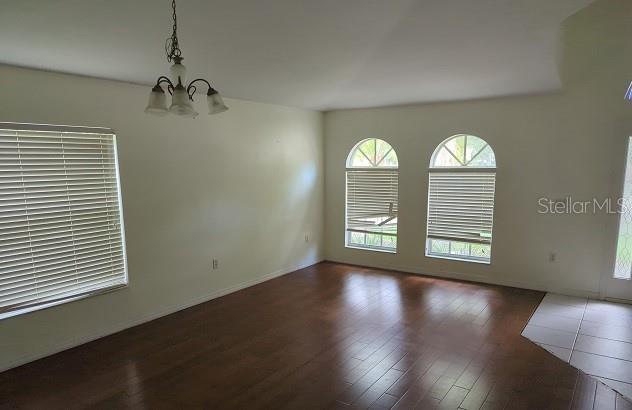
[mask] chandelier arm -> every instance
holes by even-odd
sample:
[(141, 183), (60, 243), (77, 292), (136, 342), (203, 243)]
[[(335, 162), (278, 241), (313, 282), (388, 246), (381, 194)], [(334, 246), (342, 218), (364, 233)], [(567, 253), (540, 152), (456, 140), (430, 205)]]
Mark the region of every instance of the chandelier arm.
[(193, 101), (193, 96), (195, 93), (197, 89), (197, 87), (191, 84), (186, 89), (190, 100)]
[(163, 83), (166, 83), (173, 87), (173, 83), (172, 82), (168, 77), (164, 76), (160, 76), (159, 78), (158, 76), (157, 84), (159, 85)]
[(172, 82), (168, 77), (164, 76), (160, 76), (157, 81), (156, 85), (159, 86), (164, 83), (168, 84), (167, 85), (167, 90), (171, 96), (173, 94), (174, 86)]
[[(187, 87), (187, 92), (192, 100), (193, 95), (197, 89), (194, 85), (194, 83), (198, 82), (202, 82), (206, 84), (208, 88), (207, 96), (208, 95), (212, 95), (217, 93), (217, 92), (206, 79), (201, 78), (197, 78), (199, 79), (192, 80)], [(190, 89), (193, 89), (193, 92), (190, 92)]]

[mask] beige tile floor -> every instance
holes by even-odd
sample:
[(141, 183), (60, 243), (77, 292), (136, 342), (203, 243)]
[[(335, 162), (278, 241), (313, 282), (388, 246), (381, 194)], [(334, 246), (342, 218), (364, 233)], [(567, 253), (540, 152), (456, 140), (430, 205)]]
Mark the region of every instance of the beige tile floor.
[(538, 344), (556, 356), (587, 373), (597, 377), (606, 384), (627, 397), (632, 398), (632, 305), (620, 304), (548, 293), (544, 298), (522, 333), (523, 336)]

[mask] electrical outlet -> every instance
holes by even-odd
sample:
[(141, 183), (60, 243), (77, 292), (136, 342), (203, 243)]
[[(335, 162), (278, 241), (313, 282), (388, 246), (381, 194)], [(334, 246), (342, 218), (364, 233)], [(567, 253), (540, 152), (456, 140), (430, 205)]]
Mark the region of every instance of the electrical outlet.
[(557, 258), (557, 254), (555, 252), (551, 252), (549, 255), (549, 261), (551, 262), (555, 262)]
[(219, 263), (218, 259), (213, 259), (212, 262), (212, 268), (213, 270), (218, 269)]
[(304, 239), (306, 243), (309, 242), (309, 234), (305, 234), (305, 235)]

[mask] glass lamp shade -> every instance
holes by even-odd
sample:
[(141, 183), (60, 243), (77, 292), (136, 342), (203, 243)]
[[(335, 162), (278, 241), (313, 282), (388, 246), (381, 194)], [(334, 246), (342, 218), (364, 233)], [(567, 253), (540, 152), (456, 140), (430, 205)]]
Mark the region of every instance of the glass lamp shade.
[(224, 103), (222, 98), (219, 93), (216, 92), (212, 93), (207, 94), (207, 101), (209, 109), (209, 115), (217, 114), (228, 110), (228, 107)]
[(186, 82), (186, 67), (182, 64), (179, 62), (177, 62), (171, 66), (170, 69), (171, 78), (173, 82), (173, 83), (177, 85), (178, 83), (185, 84)]
[(169, 109), (169, 111), (177, 115), (190, 117), (194, 117), (199, 114), (194, 110), (188, 95), (185, 89), (180, 85), (174, 89), (172, 97), (172, 103)]
[(145, 110), (145, 113), (150, 114), (162, 116), (166, 115), (169, 112), (166, 105), (166, 96), (164, 92), (161, 87), (157, 86), (152, 89), (150, 94), (148, 104)]

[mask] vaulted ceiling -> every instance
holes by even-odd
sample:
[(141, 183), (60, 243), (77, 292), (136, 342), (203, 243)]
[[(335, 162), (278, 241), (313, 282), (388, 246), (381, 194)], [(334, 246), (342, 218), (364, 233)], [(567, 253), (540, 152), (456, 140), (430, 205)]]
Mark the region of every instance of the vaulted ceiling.
[[(229, 97), (323, 110), (468, 99), (552, 91), (561, 87), (558, 69), (558, 29), (563, 20), (589, 4), (589, 0), (178, 0), (178, 30), (185, 63), (192, 75), (210, 78), (218, 90)], [(171, 31), (170, 0), (0, 0), (0, 63), (78, 74), (150, 85), (158, 75), (168, 72), (163, 43)]]

